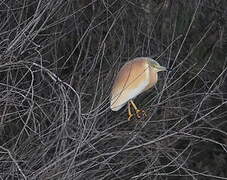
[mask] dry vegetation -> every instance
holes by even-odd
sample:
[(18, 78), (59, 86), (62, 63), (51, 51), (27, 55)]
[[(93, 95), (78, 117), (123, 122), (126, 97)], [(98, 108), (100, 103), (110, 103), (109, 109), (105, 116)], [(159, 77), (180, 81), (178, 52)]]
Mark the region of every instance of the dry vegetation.
[[(110, 179), (119, 180), (131, 179), (136, 180), (146, 179), (155, 180), (200, 180), (227, 179), (227, 82), (226, 78), (227, 50), (227, 0), (168, 0), (164, 1), (148, 0), (76, 0), (53, 0), (49, 1), (41, 0), (8, 0), (0, 2), (0, 34), (0, 179), (25, 179), (32, 180), (39, 179), (106, 180)], [(147, 111), (148, 116), (140, 120), (127, 121), (126, 107), (118, 112), (111, 112), (109, 105), (109, 97), (111, 85), (118, 70), (129, 59), (138, 56), (151, 56), (162, 64), (174, 70), (168, 73), (160, 73), (160, 79), (157, 87), (145, 93), (136, 99), (137, 104)]]

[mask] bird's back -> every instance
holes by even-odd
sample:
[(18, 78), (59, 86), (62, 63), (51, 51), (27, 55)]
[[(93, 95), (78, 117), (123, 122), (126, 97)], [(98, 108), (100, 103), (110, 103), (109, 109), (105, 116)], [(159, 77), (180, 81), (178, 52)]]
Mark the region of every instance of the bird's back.
[(150, 83), (150, 69), (149, 65), (148, 60), (147, 58), (137, 58), (135, 59), (130, 61), (123, 66), (118, 73), (114, 83), (113, 86), (111, 94), (111, 108), (113, 111), (117, 111), (129, 101), (129, 100), (134, 98), (145, 90), (149, 88), (150, 88), (151, 84)]

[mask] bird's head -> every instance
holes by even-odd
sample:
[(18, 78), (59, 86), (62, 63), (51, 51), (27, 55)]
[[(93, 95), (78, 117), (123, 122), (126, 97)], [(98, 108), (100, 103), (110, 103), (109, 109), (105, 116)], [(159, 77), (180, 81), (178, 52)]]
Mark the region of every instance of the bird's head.
[(166, 67), (162, 66), (156, 61), (150, 58), (149, 59), (149, 65), (154, 71), (158, 72), (162, 71), (166, 71), (168, 69)]

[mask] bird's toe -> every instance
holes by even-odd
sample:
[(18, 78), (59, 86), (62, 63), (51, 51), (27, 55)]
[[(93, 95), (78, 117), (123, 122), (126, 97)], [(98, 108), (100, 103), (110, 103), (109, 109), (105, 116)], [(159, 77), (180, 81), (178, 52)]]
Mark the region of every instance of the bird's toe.
[(146, 117), (147, 116), (145, 111), (144, 110), (140, 110), (138, 109), (137, 108), (136, 113), (137, 118)]

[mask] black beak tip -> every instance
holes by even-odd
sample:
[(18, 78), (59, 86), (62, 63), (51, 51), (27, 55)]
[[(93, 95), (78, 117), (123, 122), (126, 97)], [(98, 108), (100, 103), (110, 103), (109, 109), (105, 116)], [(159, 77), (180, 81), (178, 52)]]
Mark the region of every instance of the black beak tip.
[(171, 72), (173, 70), (169, 68), (165, 69), (169, 72)]

